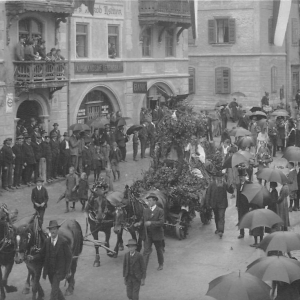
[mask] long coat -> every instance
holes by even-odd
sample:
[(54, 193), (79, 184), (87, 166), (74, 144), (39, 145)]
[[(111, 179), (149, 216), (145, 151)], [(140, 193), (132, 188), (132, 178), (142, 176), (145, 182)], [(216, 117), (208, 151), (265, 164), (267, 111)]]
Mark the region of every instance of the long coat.
[(35, 158), (34, 152), (32, 147), (31, 144), (29, 145), (26, 143), (23, 144), (24, 158), (24, 162), (30, 165), (30, 164), (34, 164), (36, 163)]
[(164, 238), (164, 232), (163, 228), (164, 224), (164, 210), (156, 206), (156, 207), (153, 212), (150, 208), (145, 209), (143, 213), (143, 217), (142, 222), (143, 226), (142, 239), (145, 240), (147, 236), (146, 232), (146, 226), (143, 224), (147, 221), (151, 221), (151, 225), (147, 227), (152, 239), (152, 240), (156, 241), (163, 240)]
[(249, 202), (246, 196), (242, 194), (242, 192), (244, 188), (245, 185), (250, 184), (252, 183), (248, 181), (246, 181), (242, 186), (240, 182), (237, 186), (237, 195), (236, 200), (237, 198), (236, 205), (238, 209), (238, 216), (239, 222), (243, 216), (247, 213), (249, 212)]
[[(145, 278), (146, 268), (142, 254), (136, 251), (133, 256), (132, 272), (136, 278), (136, 279), (140, 280), (143, 278)], [(127, 252), (124, 257), (123, 264), (123, 277), (126, 278), (129, 276), (130, 256), (130, 252)]]
[(234, 192), (232, 186), (228, 186), (225, 182), (223, 185), (219, 187), (214, 180), (209, 186), (206, 193), (206, 202), (208, 206), (214, 209), (218, 209), (216, 208), (223, 209), (228, 207), (228, 205), (227, 192), (232, 193)]
[(77, 175), (75, 174), (68, 174), (66, 180), (66, 188), (65, 197), (67, 201), (78, 201), (78, 195), (77, 191), (72, 191), (72, 190), (74, 187), (79, 185), (79, 180)]
[(281, 189), (279, 195), (279, 199), (277, 203), (277, 213), (281, 218), (283, 221), (283, 226), (286, 227), (290, 226), (289, 215), (288, 201), (287, 199), (289, 194), (289, 190), (287, 185), (284, 185)]
[(15, 155), (15, 165), (23, 165), (24, 163), (24, 156), (23, 149), (22, 145), (17, 145), (17, 144), (12, 147), (13, 152)]
[(3, 167), (8, 167), (8, 166), (13, 164), (14, 160), (13, 153), (13, 151), (11, 147), (6, 145), (3, 145), (2, 150), (1, 148), (1, 153), (2, 157)]
[(31, 200), (33, 204), (35, 209), (41, 209), (41, 207), (38, 207), (34, 204), (38, 203), (39, 204), (45, 203), (44, 207), (42, 208), (46, 209), (47, 208), (47, 204), (49, 197), (48, 198), (48, 193), (45, 187), (42, 186), (41, 189), (40, 194), (39, 192), (37, 188), (38, 187), (33, 188), (31, 196)]
[(78, 156), (78, 150), (80, 142), (80, 140), (77, 140), (77, 139), (75, 135), (72, 135), (69, 140), (70, 154), (70, 155), (74, 155)]

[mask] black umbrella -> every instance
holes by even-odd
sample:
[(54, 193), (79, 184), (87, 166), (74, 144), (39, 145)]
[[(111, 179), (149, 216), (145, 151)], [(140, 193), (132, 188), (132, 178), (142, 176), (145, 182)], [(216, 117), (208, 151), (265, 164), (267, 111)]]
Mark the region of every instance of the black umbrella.
[(117, 124), (117, 127), (121, 126), (125, 126), (126, 124), (126, 122), (124, 118), (120, 118)]
[(262, 111), (262, 108), (260, 107), (252, 107), (250, 110), (251, 112)]
[(129, 135), (133, 134), (134, 131), (138, 131), (142, 129), (144, 127), (141, 125), (133, 125), (127, 130), (126, 134), (127, 132), (127, 135)]

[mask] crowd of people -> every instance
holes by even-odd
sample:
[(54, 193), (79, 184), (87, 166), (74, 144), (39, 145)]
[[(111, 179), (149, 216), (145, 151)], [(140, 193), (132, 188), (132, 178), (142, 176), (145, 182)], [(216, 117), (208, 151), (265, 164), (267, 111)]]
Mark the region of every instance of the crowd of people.
[(39, 36), (32, 39), (27, 38), (23, 36), (20, 36), (19, 41), (15, 49), (15, 59), (18, 61), (41, 61), (52, 62), (66, 60), (61, 54), (61, 49), (52, 48), (47, 54), (46, 47), (46, 42)]

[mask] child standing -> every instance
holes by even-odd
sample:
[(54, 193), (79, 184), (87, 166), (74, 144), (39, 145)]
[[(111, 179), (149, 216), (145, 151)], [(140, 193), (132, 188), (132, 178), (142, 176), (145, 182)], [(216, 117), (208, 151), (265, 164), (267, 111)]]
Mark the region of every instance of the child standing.
[(79, 183), (78, 196), (79, 199), (81, 204), (82, 204), (82, 211), (84, 211), (86, 202), (88, 199), (88, 194), (89, 186), (86, 173), (83, 172), (80, 177)]
[(135, 161), (139, 161), (136, 158), (138, 151), (139, 139), (138, 135), (138, 131), (136, 129), (133, 133), (133, 160)]
[(109, 157), (112, 170), (114, 178), (114, 182), (115, 181), (117, 180), (117, 176), (116, 176), (118, 173), (118, 180), (121, 180), (120, 179), (119, 162), (120, 162), (122, 157), (119, 149), (116, 142), (113, 142), (111, 151), (110, 152)]
[(139, 294), (140, 286), (144, 286), (145, 282), (146, 269), (142, 254), (136, 251), (137, 247), (137, 243), (135, 239), (130, 239), (127, 245), (129, 252), (125, 254), (124, 258), (123, 267), (123, 272), (124, 282), (126, 286), (127, 294), (128, 299), (137, 300), (139, 299)]
[(103, 159), (103, 156), (100, 150), (100, 147), (97, 146), (96, 149), (93, 159), (94, 177), (94, 182), (98, 181), (101, 171)]

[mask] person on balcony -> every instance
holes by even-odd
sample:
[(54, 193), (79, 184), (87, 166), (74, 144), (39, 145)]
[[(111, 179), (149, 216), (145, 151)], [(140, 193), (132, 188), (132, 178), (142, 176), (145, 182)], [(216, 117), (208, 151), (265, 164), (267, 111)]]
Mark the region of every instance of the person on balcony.
[(48, 53), (47, 53), (46, 57), (46, 61), (53, 62), (57, 61), (56, 60), (56, 48), (51, 48), (50, 52)]
[(36, 55), (34, 53), (34, 49), (33, 44), (34, 44), (32, 40), (28, 40), (25, 47), (24, 54), (24, 59), (27, 61), (35, 61), (36, 57)]
[(44, 40), (40, 40), (38, 44), (36, 46), (36, 48), (35, 48), (42, 60), (45, 60), (46, 58), (46, 51), (45, 42)]
[(65, 60), (65, 57), (61, 55), (61, 50), (59, 49), (56, 50), (56, 56), (55, 54), (56, 61), (60, 61)]
[(25, 59), (25, 55), (24, 50), (25, 52), (24, 46), (25, 38), (22, 36), (20, 36), (18, 44), (16, 45), (15, 52), (15, 59), (18, 61), (24, 61)]

